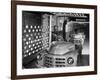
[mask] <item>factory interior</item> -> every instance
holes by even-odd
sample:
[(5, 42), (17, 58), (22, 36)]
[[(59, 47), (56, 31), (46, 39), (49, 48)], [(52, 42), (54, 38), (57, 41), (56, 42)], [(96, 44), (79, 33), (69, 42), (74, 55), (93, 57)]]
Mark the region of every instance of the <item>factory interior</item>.
[[(81, 13), (74, 13), (56, 12), (46, 12), (26, 11), (22, 11), (22, 68), (25, 69), (35, 68), (39, 68), (62, 67), (66, 67), (83, 66), (89, 66), (89, 14)], [(80, 52), (76, 47), (75, 48), (76, 43), (81, 45), (82, 47)], [(77, 33), (75, 33), (75, 29), (80, 34), (76, 36), (76, 38), (72, 37)], [(81, 53), (81, 58), (77, 56)], [(77, 40), (75, 39), (77, 38)], [(83, 42), (80, 42), (81, 41)]]

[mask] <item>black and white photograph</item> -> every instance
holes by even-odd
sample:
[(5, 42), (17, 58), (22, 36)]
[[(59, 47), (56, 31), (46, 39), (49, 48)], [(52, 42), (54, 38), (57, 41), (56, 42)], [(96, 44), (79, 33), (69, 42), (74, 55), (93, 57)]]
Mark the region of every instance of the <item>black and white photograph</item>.
[(90, 28), (89, 23), (90, 23), (89, 18), (89, 14), (81, 13), (75, 13), (57, 12), (45, 12), (27, 11), (22, 11), (22, 57), (23, 63), (22, 65), (23, 69), (38, 68), (48, 68), (55, 67), (53, 68), (60, 67), (65, 67), (84, 66), (89, 66), (89, 26)]
[(96, 15), (97, 11), (97, 7), (92, 5), (84, 5), (64, 4), (52, 3), (32, 2), (21, 2), (17, 1), (19, 2), (13, 2), (12, 7), (12, 58), (12, 77), (19, 79), (26, 78), (53, 77), (66, 76), (79, 75), (83, 75), (96, 74), (97, 69), (96, 64), (97, 66), (97, 60), (96, 62), (97, 56), (97, 45), (96, 41), (97, 37), (96, 32), (97, 32), (96, 23), (97, 16)]

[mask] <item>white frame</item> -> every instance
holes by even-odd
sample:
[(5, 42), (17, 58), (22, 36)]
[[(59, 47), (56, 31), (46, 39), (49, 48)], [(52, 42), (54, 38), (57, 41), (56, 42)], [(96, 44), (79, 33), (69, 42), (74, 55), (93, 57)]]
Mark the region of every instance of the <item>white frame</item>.
[[(38, 6), (21, 5), (20, 5), (17, 5), (17, 75), (28, 75), (32, 74), (35, 75), (32, 73), (38, 74), (42, 74), (57, 73), (67, 73), (78, 72), (93, 71), (94, 71), (94, 43), (93, 45), (94, 41), (94, 9), (88, 9), (72, 8), (66, 8), (54, 7)], [(89, 18), (90, 22), (90, 27), (91, 25), (90, 32), (90, 43), (89, 47), (90, 47), (89, 53), (92, 53), (90, 54), (90, 58), (89, 62), (90, 60), (90, 65), (88, 66), (75, 67), (55, 68), (45, 68), (41, 69), (43, 68), (39, 69), (22, 69), (22, 10), (31, 11), (41, 11), (41, 12), (45, 11), (49, 11), (50, 13), (50, 11), (55, 12), (66, 12), (71, 13), (69, 12), (78, 13), (89, 13), (90, 15), (90, 20)]]

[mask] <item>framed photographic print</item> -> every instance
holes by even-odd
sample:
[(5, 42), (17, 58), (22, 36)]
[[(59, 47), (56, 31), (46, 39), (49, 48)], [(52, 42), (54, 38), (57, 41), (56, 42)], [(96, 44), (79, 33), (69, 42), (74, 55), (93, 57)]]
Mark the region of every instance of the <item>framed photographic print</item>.
[(11, 77), (13, 80), (16, 79), (24, 79), (35, 78), (54, 77), (67, 76), (84, 75), (88, 75), (97, 74), (97, 6), (95, 5), (87, 5), (73, 4), (53, 3), (38, 2), (22, 1), (11, 1)]

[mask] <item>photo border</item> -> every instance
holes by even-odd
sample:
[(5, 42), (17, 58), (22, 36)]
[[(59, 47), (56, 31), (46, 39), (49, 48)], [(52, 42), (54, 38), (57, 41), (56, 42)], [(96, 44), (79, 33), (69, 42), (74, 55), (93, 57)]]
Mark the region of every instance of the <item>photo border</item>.
[[(19, 79), (24, 79), (35, 78), (39, 78), (52, 77), (56, 77), (67, 76), (71, 76), (86, 75), (90, 75), (97, 74), (97, 6), (95, 5), (88, 5), (72, 4), (56, 3), (41, 2), (25, 1), (11, 1), (11, 78), (12, 80)], [(42, 6), (57, 7), (70, 8), (74, 8), (89, 9), (94, 9), (94, 71), (76, 72), (68, 73), (58, 73), (46, 74), (42, 74), (26, 75), (17, 75), (17, 15), (16, 17), (17, 11), (17, 5), (25, 5)]]

